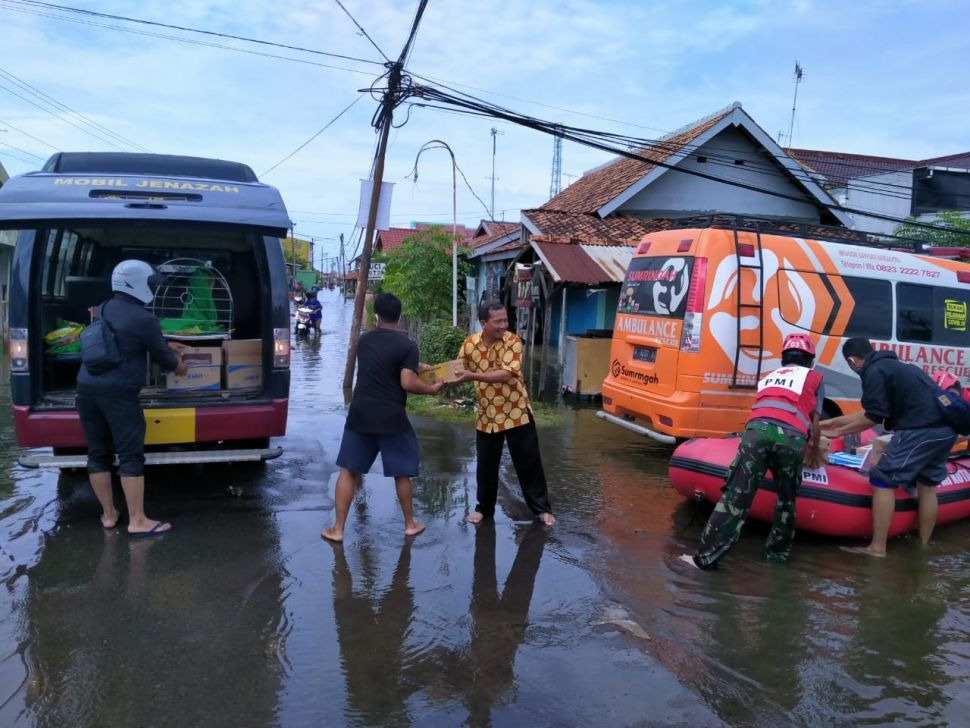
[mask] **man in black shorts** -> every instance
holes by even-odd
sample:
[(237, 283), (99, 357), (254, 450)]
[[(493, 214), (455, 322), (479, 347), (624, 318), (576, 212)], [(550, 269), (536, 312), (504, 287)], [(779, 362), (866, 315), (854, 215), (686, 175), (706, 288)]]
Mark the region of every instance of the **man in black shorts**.
[(936, 385), (921, 368), (899, 361), (895, 352), (875, 350), (866, 338), (850, 338), (843, 344), (842, 353), (848, 365), (862, 380), (862, 411), (821, 422), (822, 433), (832, 437), (860, 432), (881, 423), (894, 434), (877, 463), (868, 474), (873, 491), (872, 500), (873, 533), (870, 545), (853, 550), (875, 557), (885, 557), (887, 537), (896, 505), (895, 489), (900, 488), (918, 496), (918, 519), (920, 540), (925, 545), (929, 541), (935, 525), (938, 507), (936, 488), (947, 476), (946, 461), (956, 439), (956, 432), (945, 423), (934, 399)]
[(400, 300), (392, 294), (382, 293), (375, 298), (374, 307), (378, 326), (360, 337), (357, 353), (357, 378), (336, 463), (340, 469), (335, 489), (335, 524), (321, 532), (321, 537), (334, 542), (341, 542), (354, 491), (362, 483), (362, 475), (369, 471), (379, 452), (382, 459), (384, 476), (395, 478), (395, 484), (405, 523), (405, 536), (415, 536), (426, 528), (413, 519), (411, 478), (419, 472), (419, 450), (416, 436), (406, 414), (406, 394), (436, 394), (444, 383), (427, 384), (418, 377), (419, 356), (416, 344), (397, 330), (402, 308)]

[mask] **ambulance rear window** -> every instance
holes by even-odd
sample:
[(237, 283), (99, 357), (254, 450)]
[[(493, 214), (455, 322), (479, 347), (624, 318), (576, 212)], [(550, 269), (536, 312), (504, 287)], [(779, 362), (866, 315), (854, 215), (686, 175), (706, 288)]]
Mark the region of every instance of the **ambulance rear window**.
[(685, 312), (692, 268), (694, 259), (690, 257), (659, 257), (634, 257), (630, 263), (621, 292), (618, 307), (618, 313), (649, 315), (683, 319)]

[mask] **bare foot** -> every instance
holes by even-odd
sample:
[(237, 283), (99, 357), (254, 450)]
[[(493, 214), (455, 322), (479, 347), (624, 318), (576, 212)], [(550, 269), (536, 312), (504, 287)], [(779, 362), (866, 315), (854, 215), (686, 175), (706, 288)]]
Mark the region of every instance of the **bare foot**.
[(117, 527), (120, 516), (119, 512), (116, 510), (111, 514), (107, 513), (103, 513), (100, 518), (103, 529), (113, 529)]
[(410, 526), (406, 526), (405, 531), (405, 536), (415, 536), (419, 534), (425, 530), (426, 526), (424, 524), (414, 521)]
[(881, 550), (881, 552), (872, 550), (870, 546), (862, 547), (853, 547), (841, 546), (841, 550), (854, 554), (865, 555), (877, 558), (886, 558), (886, 552)]
[(555, 524), (556, 520), (552, 513), (547, 512), (541, 514), (537, 517), (541, 523), (547, 526), (551, 526)]
[(332, 527), (323, 530), (321, 533), (321, 537), (329, 541), (336, 543), (342, 543), (343, 539), (343, 533), (342, 529), (337, 529), (336, 527)]

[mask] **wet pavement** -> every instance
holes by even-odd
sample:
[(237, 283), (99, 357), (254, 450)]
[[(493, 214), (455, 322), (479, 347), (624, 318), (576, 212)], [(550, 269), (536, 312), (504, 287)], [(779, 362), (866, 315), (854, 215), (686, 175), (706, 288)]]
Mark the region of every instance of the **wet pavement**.
[(6, 387), (0, 397), (0, 726), (586, 726), (966, 725), (970, 705), (970, 523), (943, 527), (928, 551), (910, 541), (894, 542), (886, 561), (850, 556), (830, 540), (799, 536), (789, 566), (767, 566), (759, 559), (766, 528), (753, 522), (719, 573), (699, 573), (676, 559), (694, 546), (707, 514), (671, 491), (665, 479), (668, 451), (596, 419), (593, 408), (569, 409), (562, 424), (539, 431), (558, 524), (550, 529), (530, 524), (507, 460), (496, 522), (476, 529), (463, 521), (474, 505), (474, 435), (472, 427), (413, 417), (422, 444), (423, 476), (415, 482), (417, 515), (429, 528), (415, 539), (405, 539), (391, 480), (370, 474), (352, 509), (344, 546), (322, 542), (319, 530), (331, 522), (336, 454), (346, 406), (340, 388), (352, 305), (333, 293), (324, 294), (324, 336), (294, 345), (290, 419), (282, 459), (263, 465), (149, 470), (148, 513), (174, 522), (173, 534), (139, 542), (99, 527), (97, 504), (82, 476), (18, 469)]

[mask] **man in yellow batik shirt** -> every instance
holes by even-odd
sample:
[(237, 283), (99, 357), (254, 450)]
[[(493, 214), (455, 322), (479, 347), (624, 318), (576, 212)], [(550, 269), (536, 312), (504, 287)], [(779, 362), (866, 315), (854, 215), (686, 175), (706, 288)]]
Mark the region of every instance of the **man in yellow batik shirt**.
[(499, 467), (504, 444), (508, 443), (509, 450), (525, 501), (536, 519), (550, 526), (555, 522), (549, 502), (546, 482), (540, 456), (536, 426), (521, 371), (522, 341), (508, 330), (508, 317), (505, 307), (498, 301), (492, 300), (481, 303), (478, 312), (483, 331), (466, 338), (457, 357), (464, 362), (465, 371), (459, 375), (458, 381), (474, 381), (478, 407), (476, 424), (477, 478), (477, 504), (474, 512), (468, 516), (468, 521), (474, 524), (493, 517), (497, 496)]

